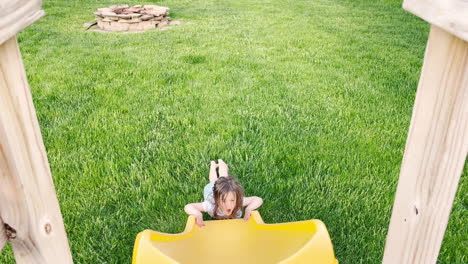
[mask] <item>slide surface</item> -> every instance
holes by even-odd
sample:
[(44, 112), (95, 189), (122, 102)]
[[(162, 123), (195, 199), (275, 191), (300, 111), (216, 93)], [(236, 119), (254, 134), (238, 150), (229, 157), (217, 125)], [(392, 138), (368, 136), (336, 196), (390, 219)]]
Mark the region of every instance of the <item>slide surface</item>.
[(196, 225), (194, 217), (189, 216), (186, 226), (185, 231), (179, 234), (168, 234), (147, 230), (138, 234), (135, 242), (132, 264), (173, 263), (187, 264), (192, 263), (202, 263), (206, 264), (217, 263), (247, 263), (266, 264), (279, 263), (283, 264), (294, 263), (339, 264), (334, 255), (333, 247), (326, 226), (319, 220), (313, 220), (275, 224), (264, 224), (258, 211), (254, 211), (248, 222), (241, 219), (205, 221), (206, 226), (201, 228)]

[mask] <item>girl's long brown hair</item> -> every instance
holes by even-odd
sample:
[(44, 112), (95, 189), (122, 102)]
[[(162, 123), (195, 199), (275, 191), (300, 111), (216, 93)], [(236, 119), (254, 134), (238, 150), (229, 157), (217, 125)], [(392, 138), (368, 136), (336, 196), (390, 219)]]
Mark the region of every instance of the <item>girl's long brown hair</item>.
[[(231, 219), (235, 217), (237, 213), (242, 207), (242, 199), (244, 195), (244, 191), (242, 187), (236, 179), (231, 176), (225, 177), (219, 177), (215, 183), (213, 189), (213, 194), (215, 202), (214, 210), (214, 217), (218, 219)], [(229, 192), (235, 193), (236, 197), (236, 205), (230, 215), (224, 216), (218, 216), (217, 211), (220, 204), (225, 199)]]

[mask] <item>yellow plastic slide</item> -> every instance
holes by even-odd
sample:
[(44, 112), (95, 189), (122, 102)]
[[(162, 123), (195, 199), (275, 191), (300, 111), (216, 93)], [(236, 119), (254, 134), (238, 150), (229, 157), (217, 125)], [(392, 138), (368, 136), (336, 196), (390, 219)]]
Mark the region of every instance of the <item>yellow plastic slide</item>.
[(168, 234), (147, 230), (139, 233), (136, 239), (133, 252), (133, 264), (176, 263), (186, 264), (199, 263), (207, 264), (218, 263), (228, 264), (235, 263), (245, 263), (266, 264), (279, 263), (283, 264), (294, 263), (339, 264), (335, 258), (332, 244), (325, 225), (319, 220), (313, 220), (275, 224), (265, 224), (258, 212), (254, 210), (250, 219), (246, 222), (242, 219), (205, 221), (206, 226), (201, 228), (196, 225), (194, 216), (189, 216), (184, 233), (177, 234)]

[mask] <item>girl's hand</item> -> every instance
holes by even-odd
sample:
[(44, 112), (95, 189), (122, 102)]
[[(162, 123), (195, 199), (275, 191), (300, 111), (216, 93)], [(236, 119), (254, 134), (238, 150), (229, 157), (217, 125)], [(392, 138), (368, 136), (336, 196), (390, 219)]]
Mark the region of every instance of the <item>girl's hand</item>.
[(196, 218), (196, 222), (199, 227), (201, 227), (205, 226), (203, 219), (202, 212), (205, 212), (204, 208), (202, 204), (203, 203), (189, 203), (191, 204), (187, 204), (184, 208), (184, 211), (188, 214), (193, 216)]
[(244, 220), (246, 221), (250, 219), (251, 214), (252, 210), (248, 208), (246, 208), (245, 211)]
[(263, 203), (263, 199), (259, 197), (255, 196), (251, 196), (253, 197), (244, 197), (243, 202), (243, 206), (246, 206), (244, 220), (246, 221), (250, 219), (251, 213), (254, 209), (255, 210), (260, 207)]
[(203, 216), (202, 215), (198, 215), (197, 217), (196, 215), (196, 222), (199, 227), (201, 227), (205, 226), (205, 224), (203, 220)]

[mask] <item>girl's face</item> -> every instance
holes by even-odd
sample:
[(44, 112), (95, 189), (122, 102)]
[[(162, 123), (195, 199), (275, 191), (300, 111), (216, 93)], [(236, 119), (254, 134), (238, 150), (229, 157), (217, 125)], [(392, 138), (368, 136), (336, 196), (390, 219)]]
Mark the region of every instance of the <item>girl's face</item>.
[(220, 207), (224, 214), (227, 215), (231, 215), (236, 205), (236, 195), (234, 192), (230, 192), (222, 198), (224, 198), (225, 199), (221, 201)]

